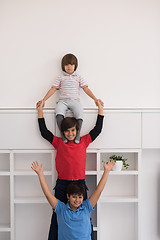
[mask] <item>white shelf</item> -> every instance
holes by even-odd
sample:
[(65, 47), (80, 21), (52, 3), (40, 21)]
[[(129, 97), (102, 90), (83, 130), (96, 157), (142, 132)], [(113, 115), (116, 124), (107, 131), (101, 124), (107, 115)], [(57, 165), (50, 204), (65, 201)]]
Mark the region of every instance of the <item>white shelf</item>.
[(87, 171), (86, 170), (85, 175), (97, 175), (97, 171)]
[(139, 148), (132, 148), (134, 149), (130, 148), (105, 148), (107, 149), (103, 148), (98, 150), (100, 151), (98, 152), (103, 153), (113, 153), (113, 152), (117, 153), (115, 152), (120, 153), (137, 153), (141, 151), (141, 149)]
[(41, 203), (48, 203), (48, 202), (45, 197), (29, 198), (31, 197), (27, 198), (15, 198), (14, 201), (15, 204), (26, 204)]
[[(36, 160), (43, 164), (44, 169), (44, 174), (48, 182), (50, 189), (54, 187), (57, 175), (55, 172), (54, 160), (55, 154), (54, 150), (23, 150), (10, 150), (7, 162), (3, 160), (3, 167), (0, 172), (0, 176), (8, 176), (8, 178), (1, 177), (3, 181), (7, 181), (6, 185), (8, 184), (8, 197), (10, 194), (10, 205), (6, 206), (6, 210), (8, 210), (8, 219), (10, 215), (10, 220), (7, 219), (6, 222), (10, 221), (11, 225), (5, 226), (1, 225), (0, 230), (1, 234), (10, 235), (10, 240), (15, 240), (14, 236), (18, 231), (15, 227), (15, 223), (17, 220), (17, 216), (19, 216), (25, 211), (33, 217), (39, 218), (39, 212), (43, 209), (45, 213), (47, 208), (49, 219), (52, 211), (50, 211), (50, 207), (46, 198), (44, 197), (39, 183), (37, 174), (31, 169), (31, 162)], [(123, 215), (121, 209), (126, 206), (132, 209), (136, 208), (139, 214), (139, 179), (140, 167), (139, 163), (140, 157), (140, 149), (95, 149), (87, 149), (87, 155), (86, 170), (85, 172), (87, 185), (89, 189), (88, 196), (92, 194), (96, 187), (99, 179), (103, 173), (101, 161), (113, 152), (123, 154), (130, 158), (130, 169), (119, 171), (121, 172), (111, 171), (108, 181), (103, 193), (96, 207), (96, 211), (92, 212), (92, 221), (95, 227), (93, 229), (97, 237), (96, 240), (102, 239), (99, 236), (101, 229), (101, 217), (99, 209), (100, 204), (105, 208), (112, 208), (116, 207), (120, 213), (120, 215)], [(126, 218), (136, 222), (139, 221), (137, 216), (133, 214), (130, 217), (129, 212)], [(109, 216), (103, 216), (105, 221), (109, 220)], [(46, 228), (49, 226), (50, 220), (46, 224)], [(135, 227), (131, 225), (131, 231)], [(21, 225), (20, 221), (18, 224)], [(10, 183), (10, 190), (9, 188)]]
[[(106, 108), (104, 111), (106, 117), (104, 119), (105, 123), (101, 135), (87, 149), (88, 164), (85, 173), (89, 189), (88, 196), (93, 192), (103, 172), (103, 167), (101, 163), (101, 156), (106, 154), (108, 156), (113, 152), (121, 154), (125, 153), (127, 156), (131, 156), (131, 162), (133, 163), (128, 170), (123, 170), (120, 172), (111, 171), (105, 188), (105, 192), (98, 201), (97, 208), (92, 218), (94, 220), (94, 231), (97, 231), (97, 240), (102, 240), (107, 238), (112, 239), (112, 234), (118, 235), (113, 239), (130, 239), (142, 240), (145, 235), (152, 236), (156, 230), (154, 227), (157, 221), (152, 221), (145, 217), (145, 210), (152, 206), (152, 200), (146, 190), (148, 198), (144, 208), (143, 202), (145, 201), (143, 192), (148, 184), (150, 190), (155, 182), (150, 183), (149, 176), (142, 174), (141, 164), (145, 165), (147, 173), (150, 156), (155, 161), (155, 157), (158, 164), (160, 144), (159, 137), (160, 127), (158, 119), (160, 119), (160, 109), (114, 109)], [(0, 224), (0, 239), (14, 240), (22, 239), (25, 231), (27, 239), (29, 230), (32, 233), (32, 222), (34, 222), (39, 223), (39, 234), (43, 233), (47, 236), (52, 211), (41, 191), (37, 175), (30, 168), (32, 160), (43, 161), (43, 165), (47, 171), (44, 172), (50, 183), (50, 188), (54, 187), (56, 178), (57, 177), (54, 163), (55, 151), (40, 135), (37, 123), (37, 109), (1, 109), (2, 121), (7, 128), (2, 128), (1, 134), (2, 142), (0, 153), (0, 184), (5, 196), (1, 194), (0, 203), (3, 215), (0, 210), (0, 223), (10, 223), (5, 225)], [(85, 120), (82, 131), (87, 132), (94, 121), (93, 116), (95, 117), (97, 113), (97, 109), (84, 109)], [(55, 127), (56, 123), (53, 115), (55, 111), (52, 109), (45, 109), (47, 125), (51, 131), (56, 132)], [(113, 224), (116, 220), (120, 222), (119, 231), (115, 232)], [(42, 223), (40, 216), (46, 214), (49, 220)], [(146, 233), (145, 226), (152, 222), (150, 230)], [(157, 205), (152, 208), (152, 214), (157, 214)], [(15, 131), (20, 128), (18, 133), (11, 135), (10, 132)], [(137, 117), (132, 119), (135, 115), (131, 113), (139, 113)], [(157, 187), (153, 189), (153, 194), (156, 194)], [(17, 127), (12, 127), (13, 120)], [(123, 225), (124, 221), (126, 229), (124, 232)], [(23, 124), (29, 127), (24, 129)], [(25, 139), (21, 140), (24, 135), (25, 130)], [(26, 216), (25, 221), (20, 220)], [(36, 239), (31, 236), (30, 240)], [(130, 116), (127, 120), (128, 112)], [(155, 166), (153, 171), (157, 171)], [(107, 228), (112, 233), (108, 233)], [(158, 174), (155, 178), (158, 179)], [(32, 221), (27, 221), (32, 218)], [(156, 182), (158, 187), (158, 180)], [(43, 196), (39, 198), (36, 196)]]
[(107, 203), (134, 203), (138, 202), (138, 198), (136, 197), (108, 197), (105, 196), (100, 198), (100, 202)]
[[(15, 171), (12, 173), (16, 176), (37, 176), (37, 175), (33, 170), (31, 171)], [(45, 175), (48, 176), (46, 175), (52, 176), (52, 171), (44, 171), (44, 175)]]
[[(138, 175), (138, 171), (125, 171), (121, 170), (123, 171), (110, 171), (109, 175)], [(102, 170), (101, 175), (103, 172)]]
[(0, 176), (10, 176), (10, 172), (8, 171), (0, 171)]
[(18, 149), (16, 150), (12, 150), (13, 153), (52, 153), (56, 150), (52, 149), (54, 150), (50, 150), (48, 149), (49, 150), (45, 149), (38, 149), (40, 150), (34, 149), (23, 149), (25, 150), (21, 149), (20, 150)]
[(11, 231), (11, 227), (10, 229), (9, 224), (0, 224), (0, 232), (10, 232)]

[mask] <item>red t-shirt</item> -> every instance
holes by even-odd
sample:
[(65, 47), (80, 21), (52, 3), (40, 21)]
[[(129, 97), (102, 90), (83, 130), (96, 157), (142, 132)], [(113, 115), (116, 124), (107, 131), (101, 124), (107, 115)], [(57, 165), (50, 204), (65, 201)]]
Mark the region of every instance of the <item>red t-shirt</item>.
[(61, 179), (67, 180), (78, 179), (84, 179), (85, 177), (86, 157), (86, 150), (88, 146), (92, 141), (90, 134), (84, 135), (86, 136), (81, 137), (80, 142), (81, 143), (77, 144), (73, 141), (69, 141), (65, 144), (62, 139), (58, 137), (54, 136), (52, 144), (57, 151), (55, 160), (57, 173), (58, 173), (58, 178)]

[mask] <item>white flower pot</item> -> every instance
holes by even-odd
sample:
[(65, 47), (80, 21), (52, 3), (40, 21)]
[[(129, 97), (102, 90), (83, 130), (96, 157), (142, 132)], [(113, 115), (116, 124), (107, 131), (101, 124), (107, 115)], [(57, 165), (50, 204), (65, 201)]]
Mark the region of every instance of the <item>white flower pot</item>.
[(121, 161), (116, 161), (116, 162), (113, 168), (112, 167), (112, 171), (121, 171), (123, 166), (123, 162)]

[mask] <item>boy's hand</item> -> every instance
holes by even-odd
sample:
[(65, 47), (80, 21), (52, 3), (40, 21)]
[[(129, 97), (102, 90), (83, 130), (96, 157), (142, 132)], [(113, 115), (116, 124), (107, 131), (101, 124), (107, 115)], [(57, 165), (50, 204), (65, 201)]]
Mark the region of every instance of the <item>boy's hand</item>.
[(37, 102), (36, 105), (37, 110), (40, 106), (41, 104), (43, 108), (45, 105), (45, 101), (43, 100), (41, 100)]
[(113, 159), (109, 159), (107, 164), (107, 160), (104, 164), (104, 171), (110, 171), (113, 167), (115, 164), (114, 160)]
[(99, 102), (102, 106), (103, 108), (104, 106), (104, 104), (102, 100), (100, 99), (96, 99), (95, 102), (96, 106), (99, 106)]
[(102, 107), (103, 108), (104, 107), (104, 103), (99, 99), (97, 99), (96, 104), (98, 107)]
[(97, 100), (98, 112), (99, 115), (103, 115), (103, 105), (102, 105), (100, 100)]
[(38, 101), (40, 102), (36, 104), (38, 105), (36, 106), (38, 111), (38, 118), (43, 118), (43, 102), (42, 101)]
[(37, 101), (36, 107), (38, 110), (42, 110), (44, 105), (43, 102), (44, 101), (39, 101), (38, 103)]
[(40, 167), (39, 164), (36, 160), (36, 162), (33, 162), (31, 168), (39, 175), (43, 174), (43, 167), (42, 163)]

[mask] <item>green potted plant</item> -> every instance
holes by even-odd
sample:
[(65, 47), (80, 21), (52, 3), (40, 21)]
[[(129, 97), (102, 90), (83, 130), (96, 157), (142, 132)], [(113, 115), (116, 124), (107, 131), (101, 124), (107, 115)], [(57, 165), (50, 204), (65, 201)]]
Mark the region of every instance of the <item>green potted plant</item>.
[(116, 164), (115, 165), (112, 169), (114, 171), (121, 171), (122, 169), (122, 167), (125, 167), (123, 168), (128, 169), (129, 165), (129, 164), (126, 163), (127, 159), (123, 158), (123, 156), (119, 156), (114, 154), (115, 155), (110, 156), (109, 158), (114, 160)]

